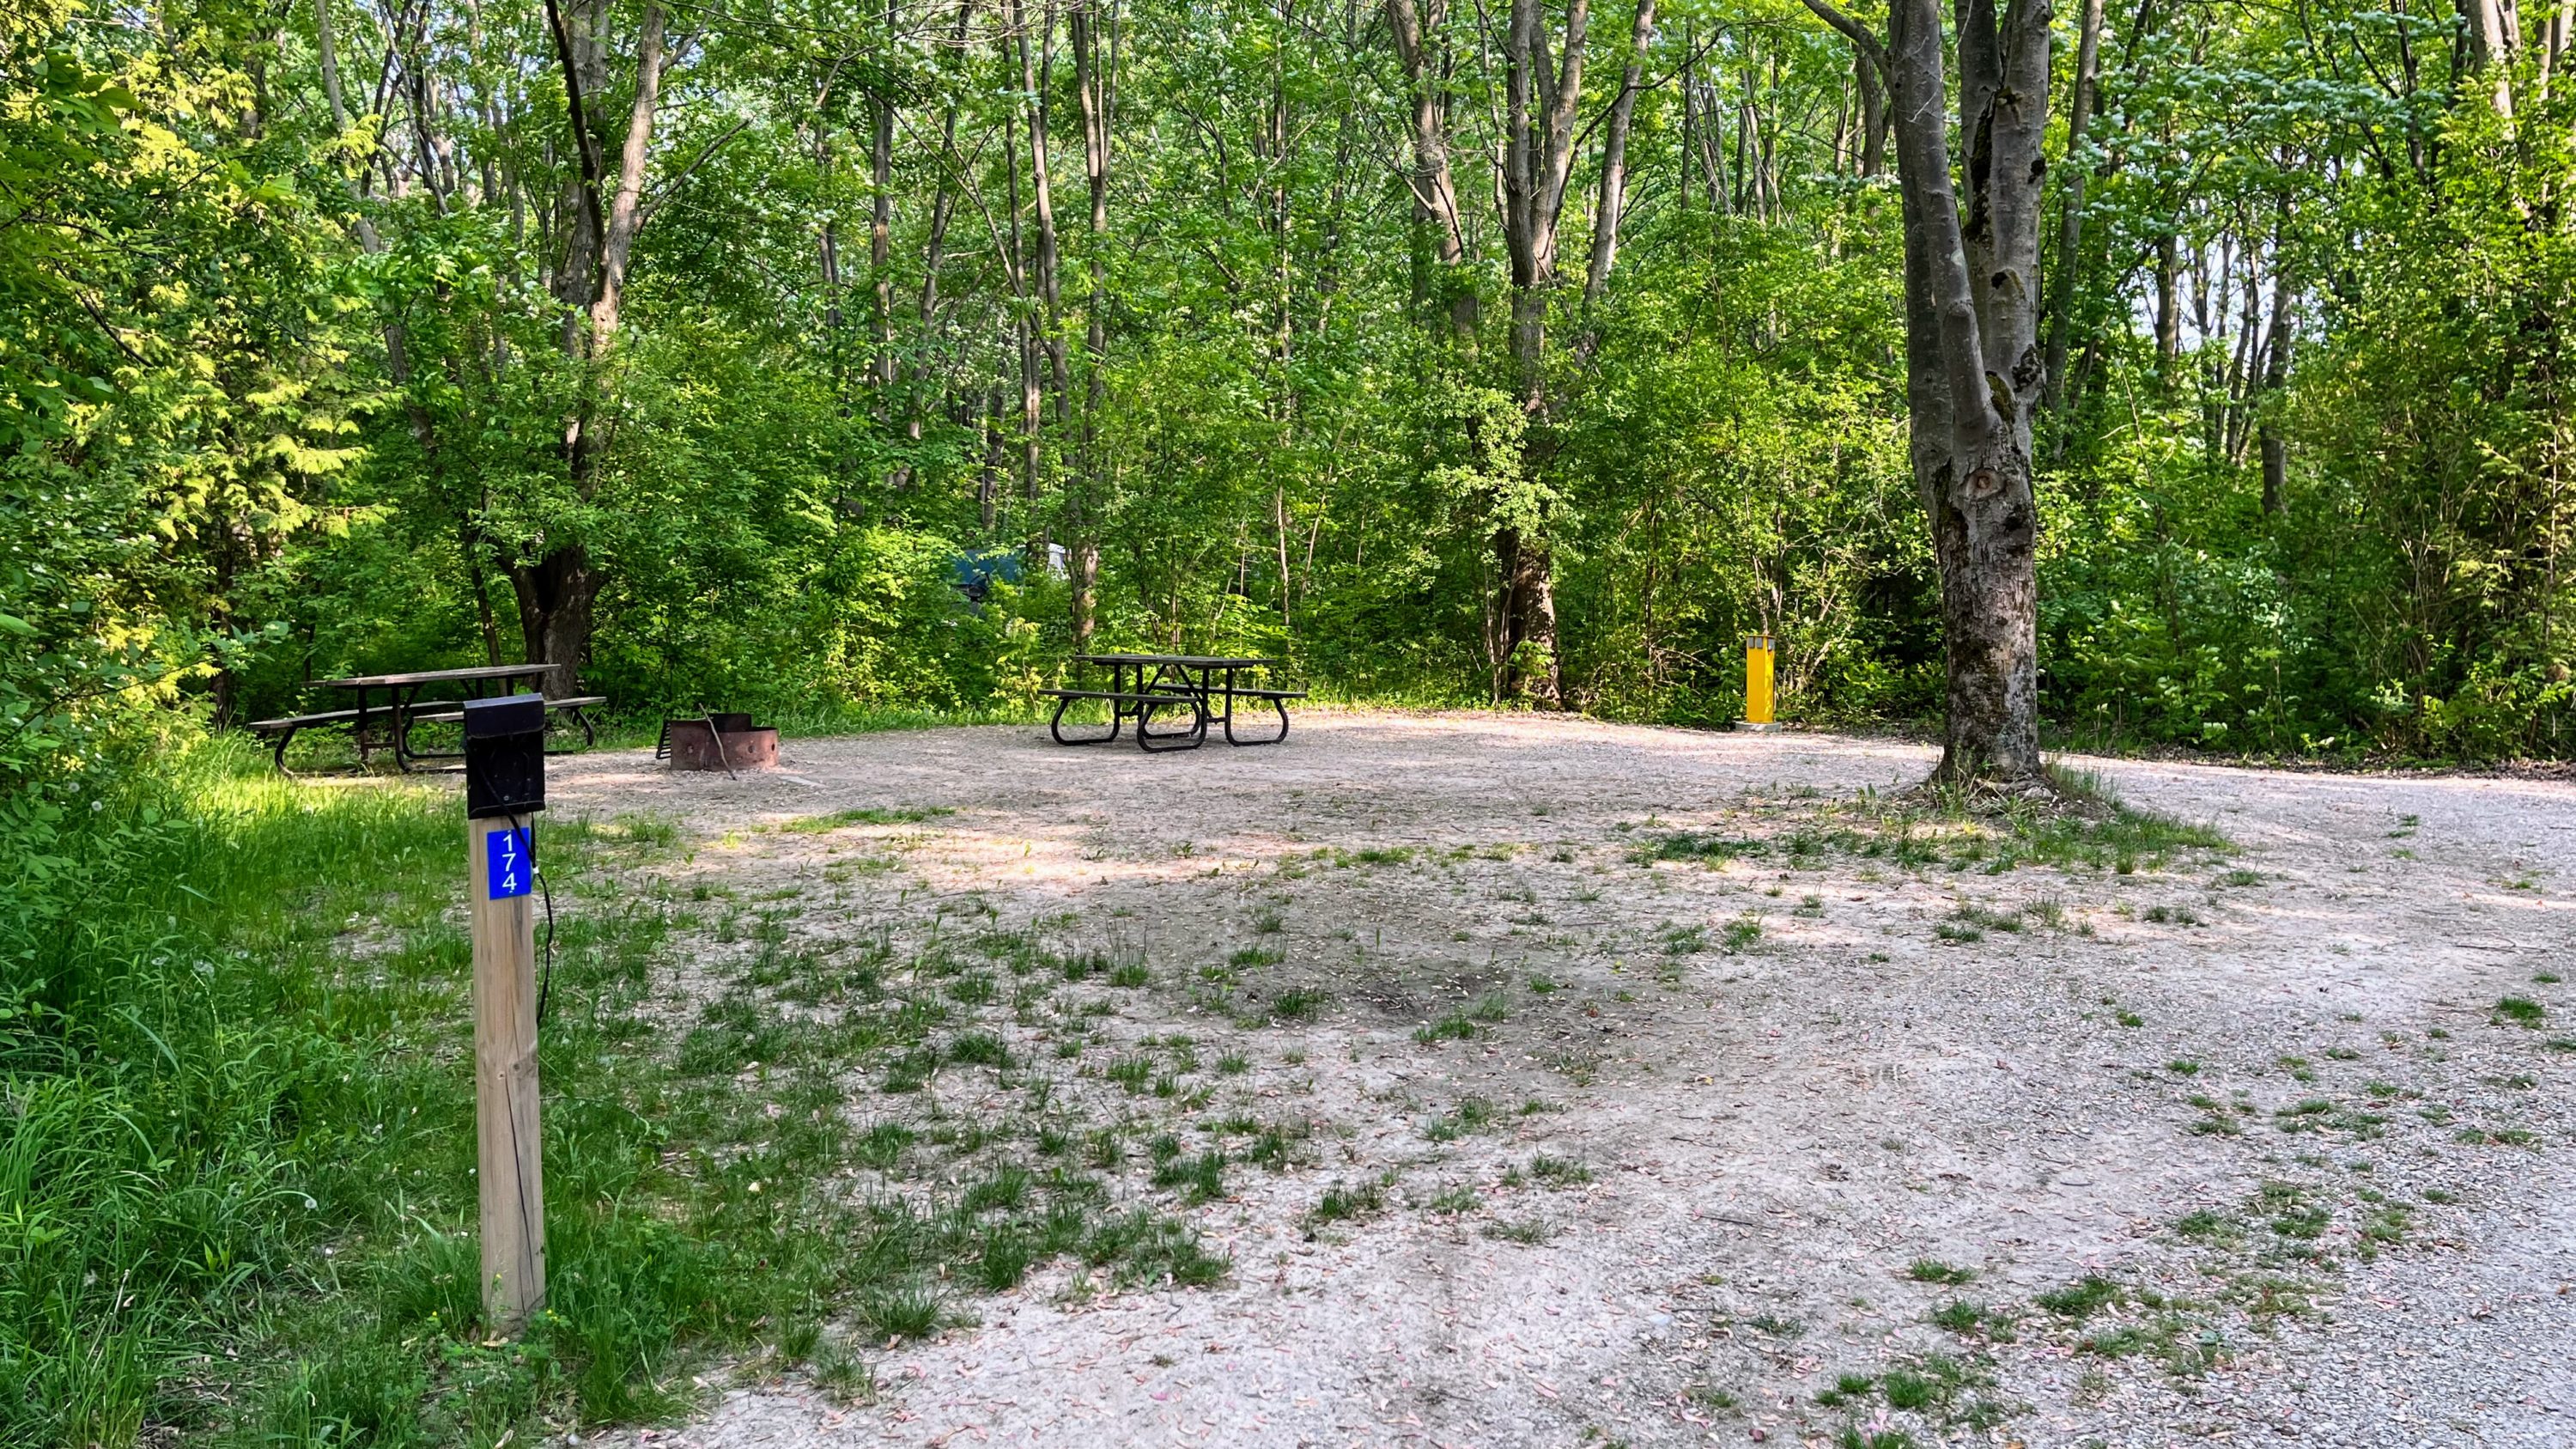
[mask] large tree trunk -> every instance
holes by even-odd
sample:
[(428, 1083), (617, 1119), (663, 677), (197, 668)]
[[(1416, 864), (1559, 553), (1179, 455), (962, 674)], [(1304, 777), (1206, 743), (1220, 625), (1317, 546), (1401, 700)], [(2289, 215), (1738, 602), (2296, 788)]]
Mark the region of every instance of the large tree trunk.
[(2521, 38), (2518, 10), (2514, 0), (2460, 0), (2469, 23), (2466, 30), (2472, 72), (2492, 74), (2492, 102), (2498, 115), (2510, 120), (2514, 114), (2512, 71)]
[(2046, 372), (2036, 332), (2041, 189), (2051, 42), (2048, 0), (2018, 0), (1999, 22), (1990, 0), (1963, 0), (1958, 9), (1961, 117), (1970, 186), (1964, 222), (1953, 185), (1945, 117), (1944, 43), (1937, 0), (1894, 0), (1885, 47), (1824, 0), (1807, 5), (1866, 48), (1879, 50), (1889, 77), (1904, 203), (1911, 456), (1927, 511), (1941, 577), (1947, 682), (1944, 756), (1934, 778), (1958, 783), (2036, 783), (2043, 779), (2037, 720), (2035, 544), (2037, 519), (2031, 467), (2031, 431)]
[[(600, 32), (605, 0), (577, 0), (567, 9), (548, 0), (547, 14), (563, 75), (578, 164), (571, 200), (580, 216), (567, 230), (566, 253), (554, 279), (554, 295), (565, 311), (561, 342), (577, 373), (575, 396), (565, 426), (562, 449), (569, 481), (578, 498), (593, 499), (600, 481), (603, 366), (621, 323), (623, 290), (634, 243), (643, 223), (645, 173), (664, 62), (664, 11), (658, 3), (645, 7), (636, 61), (636, 86), (612, 190), (591, 105), (607, 88), (607, 49)], [(544, 688), (554, 696), (579, 692), (577, 669), (586, 660), (601, 577), (579, 540), (549, 539), (537, 559), (514, 564), (511, 570), (528, 661), (570, 666), (548, 675)]]

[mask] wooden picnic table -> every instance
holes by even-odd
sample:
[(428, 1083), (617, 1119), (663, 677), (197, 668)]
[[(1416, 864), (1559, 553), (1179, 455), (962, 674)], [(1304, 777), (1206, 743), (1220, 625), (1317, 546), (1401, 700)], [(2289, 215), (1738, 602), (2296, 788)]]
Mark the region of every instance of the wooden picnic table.
[[(1049, 728), (1059, 745), (1103, 744), (1119, 738), (1128, 719), (1135, 720), (1138, 747), (1148, 751), (1194, 748), (1203, 743), (1210, 723), (1220, 724), (1228, 743), (1241, 746), (1275, 743), (1285, 738), (1289, 725), (1285, 701), (1305, 696), (1305, 691), (1252, 686), (1241, 681), (1244, 674), (1277, 667), (1281, 661), (1272, 658), (1115, 652), (1074, 655), (1073, 664), (1106, 667), (1111, 676), (1107, 690), (1064, 688), (1039, 691), (1060, 700)], [(1264, 701), (1278, 712), (1278, 733), (1264, 740), (1236, 737), (1234, 706), (1238, 699)], [(1082, 700), (1107, 702), (1112, 716), (1105, 736), (1068, 738), (1063, 729), (1066, 712)], [(1187, 712), (1193, 722), (1188, 730), (1156, 733), (1149, 726), (1154, 715)]]
[[(380, 727), (400, 770), (408, 772), (416, 761), (461, 758), (458, 752), (414, 750), (409, 733), (415, 724), (461, 720), (460, 699), (421, 699), (423, 691), (463, 685), (473, 698), (512, 693), (519, 681), (539, 682), (570, 667), (562, 664), (530, 663), (354, 676), (321, 681), (318, 687), (354, 693), (355, 707), (255, 722), (252, 730), (277, 737), (273, 757), (283, 770), (285, 751), (296, 733), (304, 729), (344, 724), (350, 727), (363, 767)], [(547, 710), (568, 714), (583, 730), (585, 747), (595, 742), (595, 728), (582, 709), (605, 703), (604, 697), (548, 699)], [(381, 691), (382, 703), (373, 699)]]

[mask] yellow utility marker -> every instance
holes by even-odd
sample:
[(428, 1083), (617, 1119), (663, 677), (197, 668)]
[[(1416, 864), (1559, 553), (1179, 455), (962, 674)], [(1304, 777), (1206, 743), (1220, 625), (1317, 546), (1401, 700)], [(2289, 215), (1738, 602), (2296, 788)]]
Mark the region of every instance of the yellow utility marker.
[(1776, 732), (1780, 727), (1775, 719), (1774, 673), (1775, 665), (1774, 638), (1766, 633), (1746, 637), (1746, 716), (1735, 725), (1736, 730), (1753, 732)]

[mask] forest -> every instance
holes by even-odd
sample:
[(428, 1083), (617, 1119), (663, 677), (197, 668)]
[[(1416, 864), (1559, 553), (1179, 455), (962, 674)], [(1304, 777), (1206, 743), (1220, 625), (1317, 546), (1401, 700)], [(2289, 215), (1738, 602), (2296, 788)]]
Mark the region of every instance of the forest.
[[(848, 1122), (838, 1073), (875, 1068), (904, 1102), (940, 1064), (1001, 1082), (1029, 1043), (929, 1029), (1067, 992), (1146, 991), (1149, 962), (991, 925), (983, 967), (932, 994), (963, 938), (834, 966), (855, 1001), (912, 981), (894, 1036), (801, 1036), (739, 992), (681, 1019), (660, 985), (723, 944), (785, 981), (785, 912), (676, 879), (706, 823), (602, 809), (551, 816), (546, 1079), (554, 1299), (524, 1343), (486, 1337), (476, 1301), (454, 799), (436, 787), (271, 775), (236, 727), (313, 705), (315, 681), (356, 673), (542, 661), (644, 738), (666, 712), (755, 710), (807, 737), (895, 720), (1022, 720), (1086, 646), (1261, 653), (1322, 699), (1722, 726), (1743, 708), (1742, 638), (1778, 640), (1782, 717), (1807, 727), (1949, 731), (1943, 771), (2036, 776), (2042, 747), (2375, 765), (2563, 759), (2576, 752), (2567, 327), (2576, 306), (2576, 0), (1956, 0), (1063, 0), (16, 0), (0, 9), (0, 1440), (496, 1445), (687, 1411), (707, 1354), (866, 1385), (869, 1358), (826, 1360), (823, 1324), (859, 1315), (867, 1350), (939, 1332), (962, 1284), (1000, 1293), (1049, 1259), (1108, 1286), (1210, 1284), (1230, 1270), (1187, 1225), (1228, 1161), (1140, 1142), (1127, 1197), (1063, 1157), (932, 1215), (805, 1188), (956, 1146), (955, 1123)], [(2075, 858), (2111, 883), (2229, 845), (2215, 830), (2118, 811), (2093, 824), (1962, 826), (1947, 872)], [(1584, 845), (1620, 868), (1706, 884), (1749, 840), (1623, 837)], [(1515, 842), (1353, 840), (1329, 864), (1511, 872)], [(2033, 947), (2077, 911), (2056, 896), (1945, 920), (1928, 946)], [(1765, 898), (1658, 936), (1659, 971), (1758, 942)], [(762, 836), (763, 849), (954, 813), (875, 798)], [(1560, 986), (1552, 964), (1520, 996), (1423, 1024), (1399, 1049), (1474, 1039)], [(1183, 983), (1209, 993), (1289, 959), (1263, 935)], [(2100, 907), (2107, 932), (2201, 926), (2196, 906)], [(1240, 1014), (1239, 1036), (1328, 1008), (1332, 982)], [(1290, 1165), (1284, 1128), (1237, 1141), (1238, 1164)], [(772, 1063), (798, 1112), (736, 1086)], [(1114, 1176), (1125, 1149), (1104, 1126), (1082, 1160)]]
[[(128, 7), (45, 0), (10, 10), (0, 120), (0, 629), (0, 771), (33, 780), (178, 720), (225, 723), (292, 710), (307, 680), (378, 668), (568, 661), (619, 709), (1009, 709), (1089, 642), (1280, 654), (1317, 688), (1353, 698), (1526, 705), (1655, 722), (1723, 723), (1741, 706), (1740, 636), (1778, 636), (1786, 717), (1824, 723), (1929, 721), (1942, 706), (1939, 572), (1909, 471), (1901, 185), (1875, 15), (1776, 3), (1269, 4), (943, 0), (867, 4), (217, 2)], [(2085, 2), (2048, 20), (2032, 414), (2040, 708), (2053, 741), (2476, 760), (2567, 751), (2570, 431), (2558, 320), (2576, 298), (2568, 12), (2303, 0), (2291, 6)]]

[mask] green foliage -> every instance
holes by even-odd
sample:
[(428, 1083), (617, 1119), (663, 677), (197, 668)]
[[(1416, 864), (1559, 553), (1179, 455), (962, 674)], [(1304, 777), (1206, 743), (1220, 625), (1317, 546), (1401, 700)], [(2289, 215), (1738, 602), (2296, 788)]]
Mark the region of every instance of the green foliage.
[[(1618, 266), (1596, 296), (1577, 286), (1592, 218), (1571, 204), (1533, 378), (1512, 347), (1513, 287), (1490, 226), (1471, 216), (1461, 262), (1444, 266), (1403, 182), (1365, 146), (1404, 106), (1402, 73), (1374, 32), (1356, 41), (1254, 8), (1146, 2), (1126, 17), (1105, 230), (1095, 238), (1063, 179), (1081, 140), (1060, 128), (1056, 291), (1037, 297), (1019, 74), (982, 44), (899, 48), (894, 150), (884, 332), (847, 254), (871, 204), (866, 86), (828, 86), (785, 36), (734, 33), (678, 59), (647, 153), (647, 202), (613, 337), (585, 350), (563, 316), (563, 94), (536, 10), (514, 0), (416, 57), (463, 105), (332, 117), (311, 6), (268, 18), (214, 6), (113, 26), (81, 0), (39, 0), (0, 19), (0, 194), (0, 674), (0, 777), (57, 772), (154, 731), (173, 704), (232, 720), (290, 709), (314, 677), (521, 656), (544, 562), (577, 548), (595, 580), (586, 681), (632, 715), (712, 703), (818, 722), (865, 710), (1015, 711), (1064, 667), (1079, 592), (1097, 642), (1281, 654), (1324, 693), (1436, 703), (1493, 700), (1548, 652), (1498, 633), (1497, 530), (1544, 542), (1571, 700), (1612, 717), (1722, 724), (1740, 708), (1739, 635), (1779, 636), (1782, 709), (1795, 720), (1925, 719), (1940, 708), (1937, 590), (1906, 457), (1896, 187), (1856, 172), (1847, 45), (1822, 27), (1724, 10), (1664, 27), (1647, 72), (1774, 76), (1759, 137), (1731, 103), (1681, 115), (1677, 83), (1640, 92)], [(2067, 386), (2041, 430), (2043, 708), (2073, 740), (2479, 759), (2569, 748), (2569, 427), (2557, 319), (2576, 307), (2576, 239), (2562, 204), (2576, 96), (2530, 85), (2509, 123), (2434, 20), (2332, 4), (2299, 20), (2230, 11), (2112, 18), (2100, 115), (2051, 180), (2091, 176), (2069, 304)], [(1478, 218), (1495, 69), (1470, 13), (1449, 14), (1458, 189)], [(340, 17), (346, 107), (374, 106), (380, 39)], [(956, 585), (962, 551), (1023, 552), (1029, 566), (971, 603)], [(810, 23), (873, 58), (875, 12), (824, 9)], [(1616, 28), (1597, 28), (1587, 118), (1619, 84)], [(607, 59), (624, 87), (636, 16), (611, 10)], [(1057, 32), (1050, 123), (1079, 116)], [(1034, 437), (1019, 388), (1022, 324), (1038, 356)], [(1569, 195), (1591, 197), (1600, 161), (1589, 119)], [(568, 419), (596, 420), (577, 469), (566, 453)], [(1291, 141), (1264, 140), (1274, 91)], [(828, 222), (841, 272), (818, 270)]]

